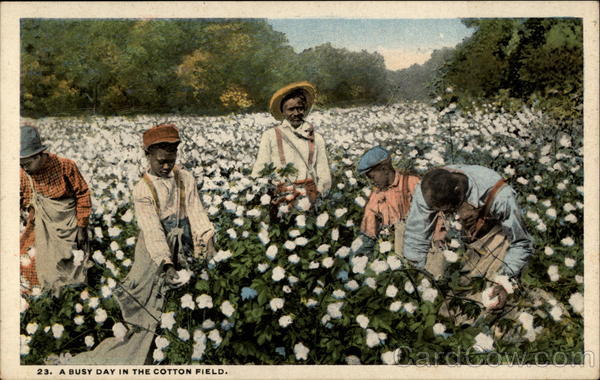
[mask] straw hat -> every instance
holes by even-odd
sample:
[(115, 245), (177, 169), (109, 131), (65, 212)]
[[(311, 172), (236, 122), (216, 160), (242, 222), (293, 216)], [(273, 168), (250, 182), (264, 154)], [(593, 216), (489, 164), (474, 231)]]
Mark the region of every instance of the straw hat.
[(281, 110), (281, 103), (283, 99), (288, 93), (297, 89), (303, 89), (307, 101), (306, 108), (306, 112), (308, 113), (312, 107), (316, 96), (316, 90), (315, 86), (310, 83), (306, 81), (302, 81), (289, 84), (280, 89), (273, 94), (269, 103), (269, 108), (270, 112), (276, 120), (284, 120), (285, 118)]

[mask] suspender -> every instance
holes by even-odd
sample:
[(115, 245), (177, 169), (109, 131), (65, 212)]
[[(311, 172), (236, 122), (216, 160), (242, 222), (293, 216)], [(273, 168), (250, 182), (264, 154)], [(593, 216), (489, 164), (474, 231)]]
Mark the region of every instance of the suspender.
[(486, 197), (485, 203), (481, 210), (473, 230), (472, 236), (476, 236), (480, 230), (484, 225), (489, 213), (492, 204), (496, 194), (500, 189), (506, 185), (506, 181), (503, 178), (496, 182), (496, 183), (489, 191)]
[[(277, 143), (278, 150), (280, 161), (282, 166), (286, 166), (286, 160), (284, 151), (283, 146), (283, 138), (281, 130), (277, 127), (274, 127), (275, 131)], [(308, 159), (308, 163), (309, 169), (313, 165), (314, 159), (315, 147), (314, 140), (308, 140), (309, 152)]]
[[(185, 194), (183, 180), (178, 169), (174, 168), (173, 170), (175, 182), (179, 192), (179, 208), (181, 215), (185, 215), (185, 211), (186, 207), (185, 202)], [(155, 207), (158, 215), (160, 211), (160, 207), (158, 195), (155, 187), (152, 181), (147, 173), (144, 173), (143, 178), (144, 181), (147, 185), (155, 202)]]

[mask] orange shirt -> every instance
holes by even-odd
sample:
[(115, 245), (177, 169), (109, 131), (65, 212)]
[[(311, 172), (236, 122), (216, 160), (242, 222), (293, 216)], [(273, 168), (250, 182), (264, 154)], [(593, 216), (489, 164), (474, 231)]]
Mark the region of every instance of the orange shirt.
[(365, 211), (361, 225), (361, 232), (373, 239), (375, 239), (382, 227), (392, 225), (407, 217), (412, 199), (412, 195), (416, 186), (419, 182), (420, 178), (416, 176), (401, 173), (397, 170), (393, 184), (387, 189), (383, 189), (374, 188), (365, 207)]

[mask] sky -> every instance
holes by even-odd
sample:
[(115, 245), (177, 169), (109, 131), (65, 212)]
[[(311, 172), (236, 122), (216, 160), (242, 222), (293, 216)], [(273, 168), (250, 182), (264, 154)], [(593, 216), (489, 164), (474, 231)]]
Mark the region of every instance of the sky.
[(397, 70), (409, 67), (414, 64), (422, 64), (428, 60), (433, 50), (445, 47), (453, 47), (472, 34), (473, 30), (468, 28), (461, 23), (459, 19), (324, 19), (272, 19), (268, 20), (276, 31), (285, 33), (291, 46), (299, 53), (305, 49), (329, 42), (336, 48), (346, 48), (352, 51), (366, 50), (370, 52), (378, 51), (384, 58), (386, 67), (391, 70)]

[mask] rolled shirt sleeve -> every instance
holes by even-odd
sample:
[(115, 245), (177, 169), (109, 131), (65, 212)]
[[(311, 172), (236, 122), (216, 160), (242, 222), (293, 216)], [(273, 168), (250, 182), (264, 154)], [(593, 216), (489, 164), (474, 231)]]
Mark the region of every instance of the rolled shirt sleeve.
[(270, 143), (272, 139), (271, 134), (274, 134), (274, 130), (269, 129), (262, 134), (259, 148), (254, 166), (251, 175), (253, 177), (259, 177), (261, 172), (265, 166), (271, 162), (271, 155), (272, 155)]
[(523, 220), (520, 208), (517, 203), (515, 192), (510, 186), (506, 186), (496, 194), (490, 213), (500, 221), (504, 232), (510, 241), (510, 245), (504, 259), (504, 264), (500, 273), (512, 277), (517, 276), (528, 261), (532, 253), (532, 245), (531, 238), (526, 229)]
[(435, 218), (436, 212), (428, 207), (422, 195), (420, 183), (416, 185), (409, 214), (406, 220), (406, 227), (404, 237), (404, 248), (403, 253), (404, 257), (410, 261), (416, 266), (423, 269), (425, 266), (428, 252), (431, 246), (431, 242), (435, 225)]
[(328, 160), (326, 146), (323, 137), (319, 134), (315, 133), (316, 167), (316, 179), (317, 189), (321, 194), (326, 195), (329, 191), (332, 185), (332, 179), (329, 165)]
[(201, 255), (209, 241), (215, 235), (215, 230), (213, 225), (210, 221), (206, 212), (201, 202), (198, 194), (195, 180), (192, 174), (186, 171), (181, 171), (184, 179), (184, 183), (186, 194), (187, 215), (191, 226), (192, 237), (194, 245), (194, 252), (196, 256)]
[(172, 264), (170, 249), (167, 242), (165, 232), (156, 210), (155, 202), (146, 184), (141, 180), (135, 187), (133, 193), (134, 206), (137, 222), (141, 231), (143, 232), (145, 245), (148, 252), (151, 258), (157, 265)]

